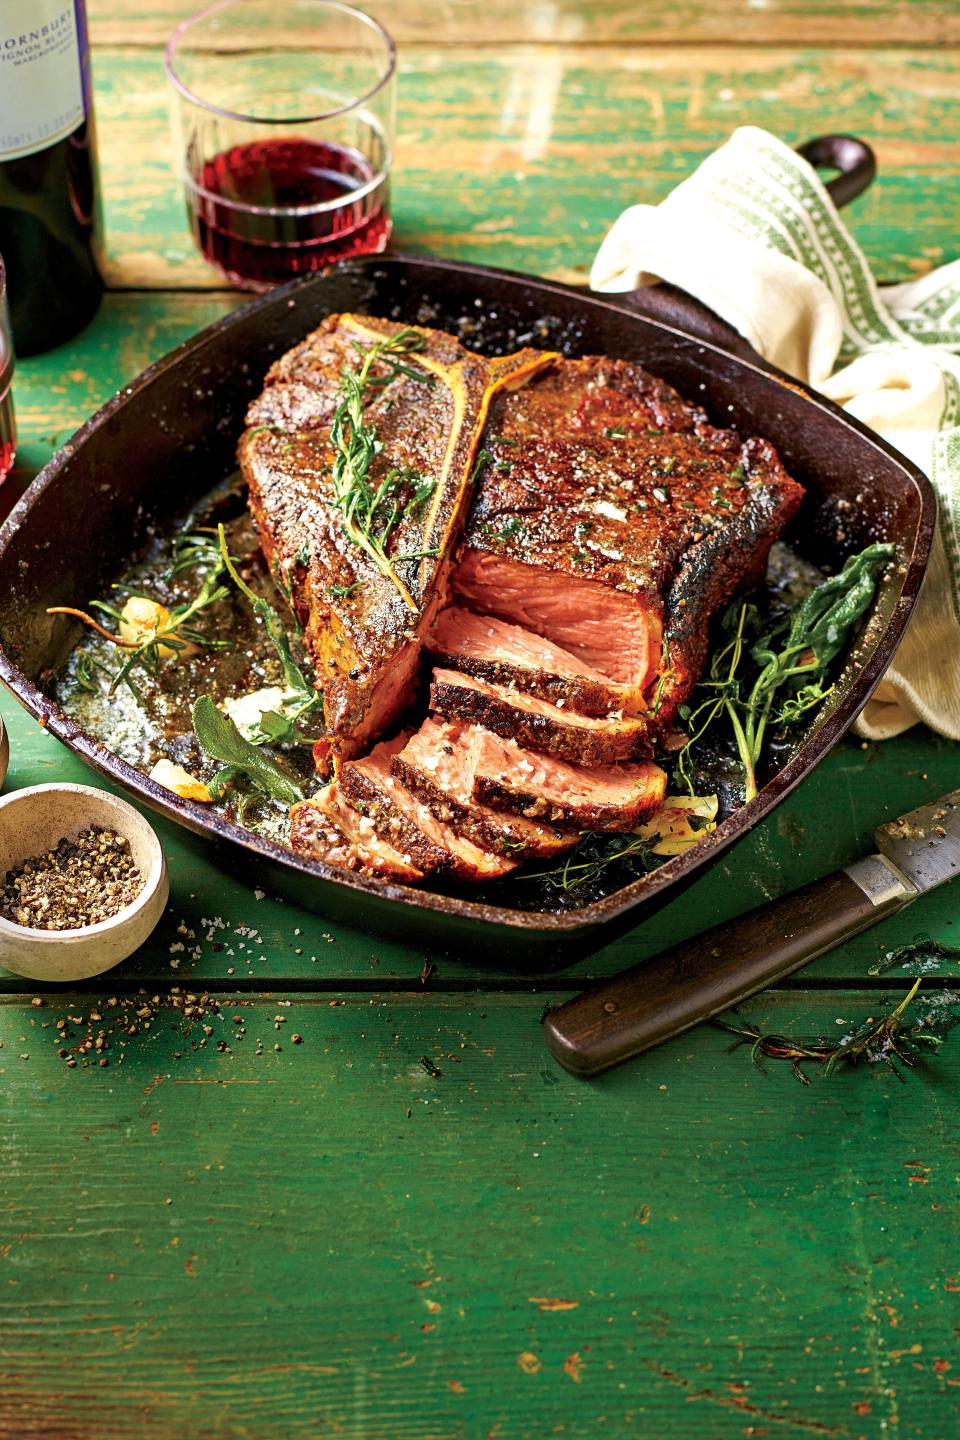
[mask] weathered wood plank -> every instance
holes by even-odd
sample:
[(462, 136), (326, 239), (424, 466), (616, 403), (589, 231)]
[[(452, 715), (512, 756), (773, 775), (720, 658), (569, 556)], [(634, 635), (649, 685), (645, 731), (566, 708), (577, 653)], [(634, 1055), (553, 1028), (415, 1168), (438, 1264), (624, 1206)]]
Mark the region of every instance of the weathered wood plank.
[[(543, 1440), (543, 1436), (821, 1436), (945, 1440), (956, 1412), (956, 1133), (945, 1113), (960, 1081), (960, 1046), (903, 1086), (882, 1066), (801, 1087), (782, 1065), (762, 1074), (714, 1028), (700, 1030), (589, 1086), (562, 1075), (543, 1054), (532, 998), (432, 1000), (344, 996), (317, 1002), (230, 1002), (203, 1049), (164, 1013), (120, 1048), (114, 1036), (109, 1067), (67, 1070), (51, 1039), (57, 1018), (89, 1012), (84, 998), (43, 1009), (0, 1005), (0, 1139), (7, 1182), (0, 1197), (0, 1250), (6, 1282), (0, 1312), (0, 1434), (21, 1440), (163, 1440), (185, 1433), (231, 1440), (337, 1435), (347, 1440)], [(864, 1008), (856, 995), (769, 997), (749, 1012), (782, 1028), (835, 1034)]]
[[(960, 16), (951, 0), (781, 0), (770, 6), (751, 0), (684, 0), (670, 7), (624, 0), (565, 0), (546, 6), (534, 0), (449, 0), (442, 5), (423, 0), (380, 0), (372, 9), (402, 47), (413, 44), (484, 46), (534, 42), (639, 45), (734, 41), (739, 45), (777, 44), (908, 45), (955, 43), (960, 39)], [(188, 11), (179, 0), (89, 0), (93, 38), (98, 44), (161, 45)]]
[[(545, 51), (523, 46), (459, 54), (452, 65), (448, 49), (407, 47), (401, 69), (395, 212), (397, 245), (581, 281), (603, 235), (625, 203), (659, 200), (741, 122), (770, 126), (794, 143), (836, 127), (862, 134), (877, 147), (881, 178), (849, 214), (854, 231), (881, 274), (904, 278), (956, 254), (955, 207), (943, 201), (960, 183), (960, 84), (960, 51), (844, 50), (829, 52), (682, 47), (664, 50), (558, 47)], [(193, 248), (174, 171), (165, 84), (160, 53), (101, 49), (95, 58), (110, 284), (128, 287), (210, 287), (222, 283)]]

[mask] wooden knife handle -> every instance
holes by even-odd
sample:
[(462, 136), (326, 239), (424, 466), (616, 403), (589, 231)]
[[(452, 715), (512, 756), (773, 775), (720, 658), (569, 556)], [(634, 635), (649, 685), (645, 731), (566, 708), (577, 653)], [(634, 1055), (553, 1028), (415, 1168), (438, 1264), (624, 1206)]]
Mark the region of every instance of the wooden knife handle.
[(870, 857), (638, 964), (548, 1013), (544, 1022), (547, 1045), (560, 1064), (576, 1075), (594, 1075), (621, 1063), (758, 992), (913, 899), (916, 892), (878, 856)]

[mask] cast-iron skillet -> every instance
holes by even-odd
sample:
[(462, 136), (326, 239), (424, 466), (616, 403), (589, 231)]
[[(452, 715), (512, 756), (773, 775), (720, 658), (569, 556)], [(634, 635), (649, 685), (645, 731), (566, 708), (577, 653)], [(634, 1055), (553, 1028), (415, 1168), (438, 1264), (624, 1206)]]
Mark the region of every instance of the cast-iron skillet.
[[(643, 909), (665, 902), (776, 806), (832, 747), (858, 714), (893, 655), (919, 592), (935, 522), (935, 497), (925, 477), (888, 445), (799, 383), (680, 330), (564, 286), (482, 267), (398, 255), (354, 261), (260, 297), (175, 349), (107, 403), (46, 466), (0, 530), (0, 678), (35, 717), (100, 773), (194, 833), (220, 842), (224, 866), (250, 865), (261, 883), (333, 918), (452, 953), (511, 959), (529, 969), (586, 955), (636, 923)], [(894, 540), (899, 558), (879, 594), (874, 618), (849, 658), (839, 683), (801, 747), (750, 804), (737, 811), (694, 849), (595, 903), (561, 913), (529, 912), (351, 875), (302, 858), (161, 787), (115, 756), (60, 709), (42, 688), (78, 639), (78, 627), (46, 615), (47, 606), (76, 603), (98, 593), (126, 567), (149, 522), (169, 523), (231, 471), (245, 409), (271, 361), (333, 311), (354, 310), (449, 329), (480, 350), (509, 350), (525, 344), (635, 359), (705, 406), (714, 421), (772, 439), (789, 470), (810, 490), (792, 531), (795, 546), (829, 568), (873, 540)], [(712, 318), (675, 291), (666, 295), (676, 317), (695, 329)]]

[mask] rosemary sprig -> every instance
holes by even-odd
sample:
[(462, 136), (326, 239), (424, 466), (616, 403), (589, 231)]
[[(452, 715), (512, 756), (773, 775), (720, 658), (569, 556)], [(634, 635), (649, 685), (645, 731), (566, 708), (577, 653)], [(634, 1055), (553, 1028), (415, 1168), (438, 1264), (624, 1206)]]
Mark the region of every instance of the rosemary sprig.
[[(847, 561), (841, 572), (821, 583), (780, 623), (748, 644), (748, 633), (758, 627), (756, 607), (741, 603), (727, 610), (721, 629), (730, 639), (712, 658), (708, 677), (698, 687), (710, 693), (699, 705), (682, 707), (680, 713), (690, 728), (690, 738), (678, 755), (678, 772), (693, 795), (695, 790), (690, 768), (693, 747), (722, 713), (730, 722), (743, 772), (745, 803), (757, 795), (756, 771), (769, 725), (792, 726), (829, 696), (834, 685), (828, 680), (829, 668), (874, 597), (878, 575), (895, 551), (891, 544), (873, 544)], [(752, 678), (741, 667), (747, 654), (752, 665)]]
[[(371, 464), (383, 449), (374, 427), (364, 418), (364, 400), (371, 389), (381, 387), (398, 374), (432, 385), (435, 378), (405, 363), (403, 358), (423, 349), (425, 339), (417, 332), (406, 328), (367, 347), (355, 346), (363, 358), (358, 370), (343, 369), (340, 387), (341, 399), (333, 416), (330, 431), (335, 457), (332, 474), (333, 500), (342, 514), (344, 531), (396, 588), (406, 607), (416, 614), (419, 608), (387, 554), (387, 544), (400, 519), (420, 505), (433, 489), (433, 483), (409, 471), (392, 468), (376, 486), (370, 479)], [(400, 493), (414, 482), (414, 494), (401, 504)], [(387, 366), (387, 375), (379, 378), (372, 373), (378, 363)]]
[[(192, 621), (230, 593), (221, 582), (225, 567), (218, 556), (205, 576), (195, 597), (169, 610), (156, 604), (157, 624), (137, 640), (128, 640), (103, 626), (90, 614), (78, 608), (67, 606), (48, 607), (47, 614), (64, 614), (80, 620), (88, 627), (126, 653), (117, 670), (110, 675), (108, 693), (112, 694), (125, 682), (139, 703), (144, 702), (131, 676), (138, 667), (150, 675), (157, 674), (163, 659), (161, 650), (166, 649), (179, 654), (191, 646), (215, 647), (222, 643), (195, 626)], [(119, 624), (122, 613), (106, 602), (94, 601), (91, 605)], [(91, 689), (92, 672), (88, 669), (78, 682)]]
[(864, 1061), (886, 1063), (899, 1078), (904, 1079), (896, 1063), (913, 1068), (924, 1052), (937, 1052), (951, 1030), (960, 1023), (960, 1016), (950, 1007), (957, 1003), (957, 997), (944, 994), (939, 1016), (928, 1014), (908, 1027), (906, 1014), (919, 989), (922, 980), (918, 977), (909, 991), (894, 1009), (879, 1019), (870, 1017), (855, 1031), (834, 1044), (821, 1040), (809, 1040), (763, 1032), (754, 1025), (736, 1026), (720, 1020), (714, 1023), (737, 1037), (729, 1049), (733, 1051), (743, 1045), (749, 1045), (752, 1062), (762, 1069), (764, 1058), (788, 1061), (794, 1076), (804, 1084), (810, 1084), (810, 1078), (801, 1067), (805, 1061), (821, 1065), (824, 1076), (829, 1077), (845, 1066), (852, 1067)]
[(217, 529), (213, 527), (202, 527), (194, 531), (182, 532), (174, 536), (171, 545), (172, 559), (165, 576), (168, 580), (176, 578), (180, 574), (199, 565), (207, 565), (219, 567), (221, 563), (221, 555)]

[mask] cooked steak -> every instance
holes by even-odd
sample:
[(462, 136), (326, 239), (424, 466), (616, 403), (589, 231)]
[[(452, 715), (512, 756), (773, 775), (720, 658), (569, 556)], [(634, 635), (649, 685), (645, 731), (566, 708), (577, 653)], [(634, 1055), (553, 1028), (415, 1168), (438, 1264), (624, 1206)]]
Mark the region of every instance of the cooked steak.
[[(635, 363), (594, 358), (570, 361), (531, 349), (497, 360), (471, 354), (450, 335), (424, 328), (400, 365), (378, 354), (363, 401), (368, 530), (386, 552), (378, 558), (345, 528), (344, 498), (333, 489), (338, 453), (330, 429), (355, 440), (339, 407), (350, 378), (373, 347), (404, 328), (383, 320), (343, 315), (331, 318), (271, 367), (263, 394), (251, 405), (239, 455), (265, 554), (302, 626), (324, 696), (328, 737), (314, 749), (319, 768), (332, 759), (336, 779), (292, 811), (293, 848), (337, 866), (412, 882), (433, 874), (480, 880), (504, 874), (528, 858), (557, 855), (575, 844), (582, 829), (629, 831), (662, 805), (667, 776), (646, 757), (667, 735), (705, 660), (710, 616), (763, 572), (769, 549), (803, 498), (769, 444), (710, 426), (704, 413)], [(415, 697), (421, 648), (439, 659), (429, 698), (437, 717), (387, 743), (374, 744)]]
[(471, 675), (447, 669), (434, 670), (430, 693), (430, 709), (447, 719), (473, 721), (502, 737), (515, 739), (518, 744), (572, 763), (587, 766), (607, 764), (650, 753), (645, 721), (614, 716), (598, 717), (581, 714), (566, 705), (562, 698), (555, 704), (507, 685), (490, 683)]
[(402, 852), (380, 835), (372, 820), (353, 809), (340, 792), (338, 782), (334, 781), (315, 796), (296, 804), (291, 811), (291, 847), (296, 852), (336, 867), (370, 875), (378, 875), (409, 883), (420, 880), (436, 865), (416, 865), (411, 854)]
[(546, 820), (583, 830), (629, 831), (660, 807), (666, 791), (666, 773), (651, 761), (590, 767), (573, 766), (551, 756), (540, 754), (484, 731), (478, 731), (472, 753), (474, 797), (498, 809), (507, 809), (533, 819)]
[(391, 769), (392, 757), (403, 749), (409, 736), (402, 735), (392, 741), (378, 745), (366, 758), (349, 762), (343, 766), (340, 778), (342, 794), (356, 810), (372, 820), (377, 832), (401, 852), (410, 855), (415, 864), (450, 872), (459, 879), (478, 881), (496, 878), (516, 868), (518, 860), (479, 847), (436, 818), (427, 806), (408, 790)]
[(479, 733), (477, 727), (457, 724), (442, 724), (428, 718), (392, 762), (393, 772), (409, 790), (423, 801), (437, 818), (481, 847), (516, 860), (553, 855), (571, 847), (577, 841), (575, 834), (516, 815), (500, 813), (474, 799), (474, 750)]
[(704, 661), (710, 615), (763, 572), (769, 548), (801, 501), (803, 489), (787, 475), (771, 445), (708, 425), (703, 414), (632, 363), (595, 358), (559, 362), (518, 391), (495, 397), (482, 447), (487, 458), (467, 528), (465, 551), (452, 579), (456, 596), (470, 608), (532, 630), (629, 689), (627, 714), (656, 709), (656, 724), (666, 724), (694, 684)]
[(492, 394), (551, 362), (551, 355), (531, 350), (493, 361), (470, 353), (442, 331), (419, 330), (424, 348), (404, 358), (400, 370), (385, 360), (376, 364), (364, 416), (375, 429), (378, 447), (369, 466), (368, 484), (387, 493), (378, 533), (391, 521), (385, 548), (397, 581), (388, 576), (344, 531), (344, 515), (333, 501), (331, 421), (341, 398), (341, 372), (355, 369), (372, 346), (406, 328), (388, 321), (345, 315), (333, 316), (271, 368), (263, 394), (251, 405), (239, 455), (264, 553), (298, 617), (325, 696), (325, 715), (337, 759), (362, 753), (412, 699), (422, 633), (436, 614), (446, 570), (462, 523), (474, 457)]
[(557, 704), (568, 705), (585, 715), (602, 716), (622, 711), (628, 697), (627, 690), (576, 659), (573, 655), (538, 635), (488, 615), (477, 615), (457, 605), (442, 610), (424, 643), (443, 662), (445, 667), (477, 676), (489, 681), (514, 687)]

